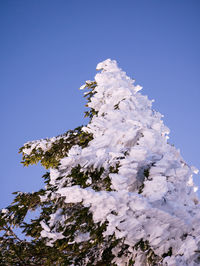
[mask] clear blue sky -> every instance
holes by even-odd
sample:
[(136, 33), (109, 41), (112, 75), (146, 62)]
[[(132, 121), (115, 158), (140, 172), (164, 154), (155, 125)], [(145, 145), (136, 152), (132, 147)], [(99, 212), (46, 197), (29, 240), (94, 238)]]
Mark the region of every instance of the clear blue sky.
[[(83, 116), (85, 102), (82, 96), (82, 92), (78, 90), (85, 80), (92, 79), (96, 73), (95, 68), (97, 63), (108, 58), (116, 59), (121, 67), (143, 87), (143, 93), (148, 95), (150, 99), (155, 99), (154, 108), (164, 114), (165, 124), (171, 129), (170, 142), (180, 149), (186, 162), (200, 168), (200, 103), (200, 0), (194, 0), (105, 0), (57, 0), (0, 0), (0, 83), (1, 95), (0, 99), (1, 123), (0, 139), (1, 143), (0, 200), (0, 208), (8, 205), (13, 197), (11, 193), (18, 190), (25, 191), (34, 191), (43, 186), (41, 177), (44, 172), (42, 168), (33, 166), (25, 169), (20, 163), (21, 157), (17, 151), (26, 141), (55, 136), (86, 122)], [(199, 175), (195, 180), (199, 184)]]

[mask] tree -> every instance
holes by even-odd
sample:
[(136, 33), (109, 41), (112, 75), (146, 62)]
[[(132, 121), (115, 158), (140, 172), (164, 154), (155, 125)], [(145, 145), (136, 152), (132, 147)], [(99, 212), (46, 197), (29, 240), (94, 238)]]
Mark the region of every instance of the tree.
[[(88, 81), (80, 89), (87, 89), (84, 95), (87, 99), (87, 105), (90, 110), (85, 113), (90, 120), (88, 125), (71, 130), (60, 136), (26, 143), (20, 150), (23, 156), (23, 164), (26, 166), (40, 162), (42, 166), (48, 170), (43, 177), (46, 184), (45, 188), (33, 193), (16, 192), (16, 197), (13, 203), (1, 211), (1, 218), (0, 227), (2, 234), (0, 241), (0, 265), (162, 265), (200, 265), (200, 211), (199, 203), (192, 180), (192, 174), (198, 172), (195, 168), (187, 165), (176, 148), (168, 143), (168, 128), (164, 125), (160, 114), (152, 109), (152, 102), (140, 93), (141, 87), (137, 85), (118, 67), (116, 62), (109, 59), (97, 65), (97, 69), (101, 70), (95, 77), (95, 81)], [(22, 240), (16, 235), (13, 227), (20, 227), (25, 235), (32, 238)], [(28, 222), (25, 220), (28, 211), (39, 211), (39, 216)]]

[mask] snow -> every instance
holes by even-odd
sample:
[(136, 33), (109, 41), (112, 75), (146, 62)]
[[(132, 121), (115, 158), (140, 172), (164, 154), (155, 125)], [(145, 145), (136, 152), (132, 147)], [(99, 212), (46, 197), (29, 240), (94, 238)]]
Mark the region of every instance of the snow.
[(40, 223), (43, 229), (41, 232), (41, 237), (46, 238), (50, 239), (49, 240), (46, 244), (49, 246), (53, 246), (53, 241), (54, 243), (55, 239), (61, 239), (65, 237), (61, 234), (63, 233), (54, 232), (51, 230), (50, 229), (44, 221), (41, 221)]
[(162, 198), (167, 195), (168, 189), (168, 185), (166, 179), (166, 177), (157, 175), (158, 176), (152, 176), (151, 174), (152, 179), (144, 182), (145, 185), (143, 191), (143, 195), (144, 195), (149, 198), (149, 201), (154, 201), (158, 200)]
[(76, 237), (75, 235), (75, 239), (74, 242), (78, 243), (82, 242), (87, 241), (90, 239), (90, 235), (87, 231), (87, 233), (79, 233)]
[(5, 214), (9, 212), (8, 209), (1, 209), (1, 213)]
[[(194, 259), (199, 255), (195, 252), (200, 248), (200, 240), (199, 233), (200, 223), (199, 204), (191, 175), (199, 173), (197, 169), (186, 164), (181, 156), (179, 151), (168, 143), (169, 130), (162, 121), (162, 115), (152, 109), (152, 101), (139, 92), (143, 87), (134, 84), (134, 80), (128, 77), (117, 65), (116, 61), (108, 59), (97, 65), (97, 70), (102, 70), (94, 77), (97, 85), (94, 89), (95, 94), (91, 97), (88, 107), (93, 109), (97, 112), (88, 125), (81, 130), (93, 134), (93, 138), (85, 148), (75, 145), (69, 151), (67, 157), (61, 159), (58, 169), (50, 169), (50, 183), (56, 187), (55, 195), (65, 197), (65, 203), (81, 203), (85, 207), (89, 207), (95, 223), (108, 221), (107, 227), (104, 233), (105, 237), (114, 234), (119, 239), (124, 238), (126, 243), (130, 246), (131, 253), (135, 260), (135, 265), (142, 265), (145, 255), (137, 250), (137, 258), (133, 247), (140, 240), (148, 241), (155, 254), (161, 256), (172, 248), (173, 254), (164, 258), (165, 265), (196, 265)], [(111, 191), (95, 191), (92, 187), (91, 178), (87, 182), (88, 187), (84, 188), (76, 185), (72, 186), (63, 186), (64, 182), (57, 179), (62, 176), (63, 180), (69, 176), (72, 169), (80, 164), (83, 172), (88, 170), (104, 168), (104, 173), (108, 173), (111, 180)], [(41, 223), (43, 230), (40, 236), (49, 238), (50, 244), (64, 236), (60, 233), (50, 230), (57, 221), (57, 214), (52, 216), (49, 225)], [(53, 141), (42, 140), (41, 142), (32, 142), (25, 152), (29, 154), (36, 146), (44, 150), (49, 148)], [(90, 239), (89, 233), (78, 234), (74, 241), (78, 243)], [(112, 260), (118, 265), (125, 265), (128, 257), (123, 257)], [(118, 167), (118, 172), (109, 174), (110, 166)], [(88, 81), (80, 88), (83, 89), (92, 81)], [(116, 255), (118, 249), (114, 248), (112, 252)], [(188, 236), (183, 240), (184, 233)], [(60, 211), (59, 217), (63, 217)]]
[(44, 153), (50, 149), (51, 149), (52, 145), (56, 142), (57, 142), (61, 139), (67, 139), (68, 135), (64, 136), (61, 135), (61, 136), (49, 138), (37, 140), (28, 142), (24, 144), (23, 153), (25, 155), (29, 155), (34, 151), (40, 151), (44, 152)]

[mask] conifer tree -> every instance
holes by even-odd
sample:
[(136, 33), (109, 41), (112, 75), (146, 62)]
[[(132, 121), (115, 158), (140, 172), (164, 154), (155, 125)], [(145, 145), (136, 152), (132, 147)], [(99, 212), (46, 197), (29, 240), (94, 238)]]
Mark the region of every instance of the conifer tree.
[[(116, 62), (109, 59), (97, 65), (99, 72), (95, 77), (95, 81), (88, 81), (80, 88), (86, 90), (85, 95), (89, 110), (85, 113), (90, 120), (88, 125), (71, 130), (60, 136), (26, 143), (20, 150), (23, 157), (22, 163), (26, 166), (40, 162), (47, 171), (44, 175), (45, 188), (33, 193), (27, 193), (17, 192), (13, 203), (6, 208), (1, 210), (0, 219), (0, 265), (128, 265), (141, 266), (145, 265), (190, 266), (200, 265), (200, 208), (198, 199), (192, 179), (193, 173), (197, 173), (196, 169), (187, 165), (176, 148), (168, 143), (169, 129), (163, 124), (162, 115), (152, 109), (152, 101), (140, 93), (141, 87), (137, 85), (118, 67)], [(25, 220), (28, 211), (39, 211), (39, 216), (28, 222)], [(25, 235), (31, 239), (20, 239), (15, 233), (14, 227), (20, 227)]]

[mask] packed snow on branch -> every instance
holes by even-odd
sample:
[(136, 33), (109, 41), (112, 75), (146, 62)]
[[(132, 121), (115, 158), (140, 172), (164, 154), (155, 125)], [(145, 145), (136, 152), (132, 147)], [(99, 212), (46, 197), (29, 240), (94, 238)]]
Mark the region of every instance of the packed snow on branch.
[[(159, 265), (199, 265), (198, 259), (200, 247), (200, 211), (198, 199), (192, 179), (192, 175), (198, 172), (196, 168), (188, 166), (176, 148), (168, 143), (169, 129), (163, 124), (162, 115), (152, 109), (152, 101), (140, 93), (141, 88), (120, 69), (115, 61), (109, 59), (98, 64), (94, 84), (88, 106), (94, 113), (88, 125), (82, 128), (83, 132), (92, 134), (93, 138), (84, 149), (79, 145), (72, 146), (65, 157), (60, 160), (59, 166), (50, 170), (50, 183), (55, 188), (52, 193), (48, 193), (41, 199), (45, 201), (49, 196), (53, 199), (63, 197), (66, 204), (82, 204), (83, 207), (87, 207), (92, 214), (94, 223), (107, 224), (103, 234), (105, 239), (113, 235), (118, 239), (123, 239), (123, 243), (129, 247), (126, 255), (118, 256), (121, 248), (116, 246), (112, 249), (113, 259), (112, 263), (118, 265), (125, 265), (132, 261), (138, 266), (145, 265), (149, 250), (161, 259)], [(72, 169), (79, 167), (83, 173), (104, 169), (101, 176), (102, 182), (108, 176), (110, 181), (110, 189), (95, 189), (90, 178), (86, 182), (87, 186), (75, 185), (71, 182), (65, 182), (71, 175)], [(58, 211), (55, 215), (51, 215), (49, 222), (41, 222), (43, 229), (40, 236), (48, 238), (47, 244), (52, 246), (57, 239), (66, 238), (56, 227), (58, 220), (64, 227), (66, 217), (62, 217), (62, 211)], [(73, 243), (78, 243), (90, 240), (90, 232), (77, 232)], [(135, 247), (142, 241), (149, 244), (146, 250)], [(87, 87), (93, 81), (88, 81), (80, 89)], [(30, 152), (31, 148), (26, 152)]]

